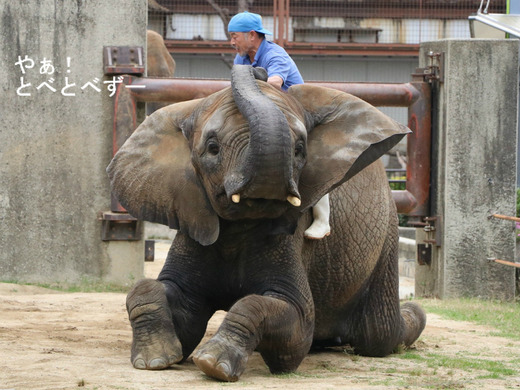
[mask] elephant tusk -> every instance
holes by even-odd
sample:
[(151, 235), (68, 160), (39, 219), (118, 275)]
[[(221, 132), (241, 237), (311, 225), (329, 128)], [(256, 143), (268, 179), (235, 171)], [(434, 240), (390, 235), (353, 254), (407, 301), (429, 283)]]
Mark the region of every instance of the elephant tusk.
[(293, 205), (293, 206), (297, 207), (301, 206), (301, 201), (298, 197), (291, 195), (290, 194), (287, 198), (287, 201)]
[(238, 204), (240, 201), (240, 194), (233, 194), (231, 198), (234, 203)]

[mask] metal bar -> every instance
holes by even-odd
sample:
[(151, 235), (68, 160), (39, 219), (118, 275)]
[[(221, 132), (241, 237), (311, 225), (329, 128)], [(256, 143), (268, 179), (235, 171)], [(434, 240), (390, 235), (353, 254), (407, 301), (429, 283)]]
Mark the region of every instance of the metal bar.
[[(218, 80), (184, 79), (178, 78), (174, 79), (160, 78), (135, 78), (132, 84), (135, 88), (130, 92), (135, 99), (145, 102), (155, 101), (172, 102), (179, 102), (208, 96), (213, 93), (230, 86), (230, 81), (226, 80)], [(326, 87), (339, 90), (356, 96), (366, 101), (375, 106), (384, 106), (407, 107), (411, 106), (420, 97), (418, 89), (410, 83), (386, 83), (355, 83), (333, 82), (311, 82), (305, 83), (308, 84)], [(139, 86), (145, 86), (145, 88), (139, 88)]]
[(178, 102), (196, 99), (208, 96), (231, 85), (229, 80), (216, 80), (184, 79), (167, 79), (141, 78), (135, 80), (132, 85), (137, 86), (141, 85), (147, 88), (139, 88), (135, 89), (130, 92), (136, 100), (144, 102)]
[(274, 35), (273, 37), (273, 41), (279, 45), (280, 45), (279, 38), (280, 40), (280, 23), (279, 8), (278, 6), (279, 0), (273, 0), (273, 5), (272, 9), (273, 15), (273, 31)]
[(490, 218), (493, 217), (499, 219), (508, 220), (516, 222), (520, 222), (520, 218), (516, 217), (509, 216), (498, 214), (493, 214), (489, 216)]
[[(313, 43), (286, 41), (284, 45), (285, 50), (291, 55), (307, 55), (311, 56), (324, 55), (357, 56), (369, 57), (372, 56), (379, 57), (384, 56), (403, 57), (418, 57), (419, 53), (419, 44), (406, 44), (360, 43)], [(235, 49), (230, 46), (229, 41), (220, 40), (216, 41), (171, 40), (165, 40), (165, 44), (170, 53), (174, 54), (213, 54), (217, 55), (226, 54), (236, 54)]]
[(491, 261), (505, 265), (512, 266), (519, 268), (520, 268), (520, 263), (516, 263), (508, 261), (497, 259), (492, 258), (488, 258), (489, 261)]
[(285, 47), (289, 41), (289, 30), (290, 10), (290, 0), (281, 0), (285, 2), (284, 9), (284, 40), (283, 42), (284, 46), (282, 47)]
[(396, 205), (398, 213), (407, 214), (411, 212), (417, 205), (417, 201), (414, 195), (410, 191), (406, 190), (392, 190), (392, 195)]
[(355, 83), (333, 82), (305, 82), (308, 84), (331, 88), (339, 90), (356, 96), (375, 106), (398, 107), (410, 107), (419, 97), (417, 89), (410, 83)]
[(408, 223), (413, 225), (416, 222), (420, 222), (422, 217), (429, 215), (430, 181), (431, 147), (431, 87), (429, 83), (421, 82), (413, 82), (412, 85), (416, 92), (414, 102), (409, 108), (409, 120), (408, 127), (414, 132), (408, 135), (407, 144), (407, 190), (411, 192), (417, 202), (416, 206), (406, 213), (411, 217)]

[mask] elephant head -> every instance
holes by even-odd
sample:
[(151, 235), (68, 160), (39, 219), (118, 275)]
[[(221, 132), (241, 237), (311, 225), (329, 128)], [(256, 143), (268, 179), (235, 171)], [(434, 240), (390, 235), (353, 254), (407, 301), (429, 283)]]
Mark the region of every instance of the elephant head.
[(159, 110), (145, 120), (117, 153), (107, 169), (113, 190), (123, 206), (135, 217), (179, 229), (204, 246), (212, 244), (219, 238), (219, 220), (266, 219), (280, 222), (288, 215), (292, 215), (293, 225), (300, 214), (317, 202), (321, 197), (350, 178), (377, 159), (410, 131), (367, 103), (349, 94), (326, 88), (307, 85), (293, 85), (286, 94), (253, 76), (259, 71), (249, 66), (234, 65), (230, 87), (202, 99), (174, 104)]

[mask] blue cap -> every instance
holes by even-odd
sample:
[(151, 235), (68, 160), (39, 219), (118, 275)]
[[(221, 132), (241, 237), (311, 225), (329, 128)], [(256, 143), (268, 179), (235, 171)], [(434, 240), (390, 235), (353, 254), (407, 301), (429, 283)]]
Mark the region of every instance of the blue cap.
[(228, 32), (245, 32), (254, 31), (265, 34), (269, 35), (273, 35), (273, 33), (263, 27), (262, 23), (262, 19), (260, 15), (252, 13), (245, 11), (246, 12), (239, 13), (232, 17), (228, 25)]

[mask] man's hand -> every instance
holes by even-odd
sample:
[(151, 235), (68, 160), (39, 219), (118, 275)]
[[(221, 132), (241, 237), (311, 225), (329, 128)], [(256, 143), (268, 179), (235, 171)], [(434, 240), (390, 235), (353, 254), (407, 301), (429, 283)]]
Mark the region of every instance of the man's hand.
[(280, 76), (274, 75), (275, 76), (268, 77), (267, 82), (272, 85), (281, 90), (282, 84), (283, 84), (283, 80)]

